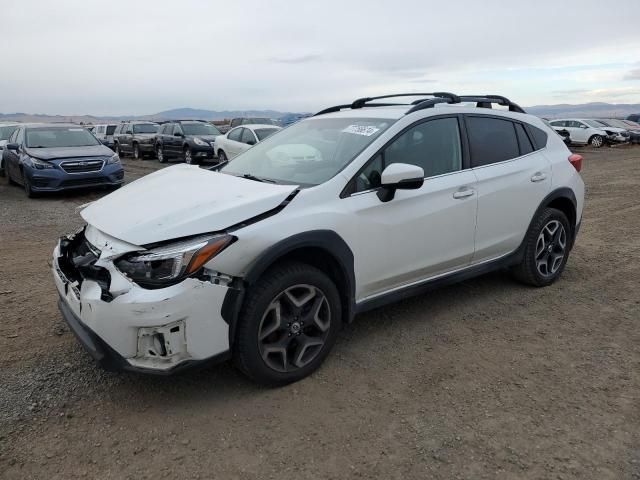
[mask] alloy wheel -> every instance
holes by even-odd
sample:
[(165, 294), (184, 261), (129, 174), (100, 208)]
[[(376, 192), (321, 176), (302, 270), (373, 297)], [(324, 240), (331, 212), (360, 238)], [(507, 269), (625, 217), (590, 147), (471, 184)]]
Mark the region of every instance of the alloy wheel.
[(597, 148), (601, 147), (603, 143), (603, 139), (601, 136), (597, 135), (592, 140), (592, 146), (596, 148)]
[(157, 149), (157, 153), (156, 151), (157, 157), (159, 162), (162, 163), (164, 162), (163, 147), (161, 146), (160, 145)]
[(187, 148), (187, 149), (184, 150), (184, 155), (185, 161), (187, 164), (191, 164), (192, 162), (192, 157), (191, 150)]
[(551, 220), (544, 226), (539, 235), (536, 243), (535, 258), (537, 271), (544, 277), (549, 277), (554, 275), (560, 268), (566, 254), (567, 240), (567, 236), (564, 226), (557, 220)]
[(258, 332), (258, 344), (261, 357), (269, 368), (279, 372), (291, 372), (304, 367), (314, 360), (321, 351), (327, 339), (331, 324), (331, 310), (326, 296), (319, 288), (305, 284), (299, 284), (288, 288), (277, 295), (268, 306), (261, 320)]
[(133, 147), (133, 155), (136, 160), (140, 159), (140, 156), (139, 147), (136, 143)]

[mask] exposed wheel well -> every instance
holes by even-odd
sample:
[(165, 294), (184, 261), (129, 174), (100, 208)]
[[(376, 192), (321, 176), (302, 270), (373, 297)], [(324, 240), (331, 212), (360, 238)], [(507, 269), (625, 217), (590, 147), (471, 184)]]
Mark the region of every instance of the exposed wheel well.
[(293, 261), (308, 264), (320, 270), (328, 276), (335, 284), (339, 292), (343, 314), (343, 321), (347, 322), (351, 321), (352, 316), (350, 313), (353, 309), (351, 303), (349, 281), (335, 256), (328, 251), (320, 247), (314, 247), (310, 246), (297, 248), (286, 253), (274, 260), (264, 272), (280, 263)]

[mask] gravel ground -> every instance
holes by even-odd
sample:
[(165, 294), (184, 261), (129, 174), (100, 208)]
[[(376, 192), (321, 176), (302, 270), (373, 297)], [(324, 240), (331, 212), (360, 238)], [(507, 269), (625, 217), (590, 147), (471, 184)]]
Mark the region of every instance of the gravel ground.
[[(640, 479), (640, 293), (640, 205), (635, 194), (640, 184), (640, 148), (629, 147), (585, 152), (584, 178), (587, 185), (587, 201), (582, 230), (562, 279), (550, 288), (532, 289), (513, 282), (506, 273), (491, 274), (361, 315), (343, 331), (331, 356), (318, 372), (302, 382), (280, 389), (265, 389), (246, 381), (229, 363), (167, 379), (105, 372), (96, 367), (63, 323), (56, 307), (56, 295), (47, 263), (56, 238), (82, 224), (74, 208), (104, 193), (82, 193), (27, 200), (19, 187), (0, 186), (0, 477), (9, 479), (44, 478), (336, 478)], [(127, 182), (161, 167), (155, 160), (136, 161), (124, 160)]]

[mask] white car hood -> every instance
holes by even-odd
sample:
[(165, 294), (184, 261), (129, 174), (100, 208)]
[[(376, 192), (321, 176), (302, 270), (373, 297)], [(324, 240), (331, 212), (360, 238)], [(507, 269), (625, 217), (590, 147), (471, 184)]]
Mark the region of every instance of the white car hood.
[(296, 185), (278, 185), (259, 182), (202, 169), (196, 166), (179, 165), (163, 169), (141, 178), (92, 203), (81, 212), (83, 219), (99, 230), (115, 238), (137, 245), (141, 245), (198, 234), (219, 231), (277, 207), (296, 189)]

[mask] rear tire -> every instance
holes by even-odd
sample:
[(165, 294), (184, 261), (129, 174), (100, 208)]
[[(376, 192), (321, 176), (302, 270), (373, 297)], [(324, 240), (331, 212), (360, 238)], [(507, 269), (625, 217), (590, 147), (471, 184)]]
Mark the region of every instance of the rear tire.
[(294, 262), (277, 265), (268, 270), (249, 290), (240, 313), (234, 345), (234, 359), (240, 370), (254, 381), (267, 385), (283, 385), (297, 381), (309, 375), (320, 366), (329, 353), (335, 342), (341, 326), (341, 304), (338, 290), (330, 278), (321, 270), (303, 263)]
[(159, 145), (156, 150), (156, 155), (159, 162), (160, 163), (166, 163), (167, 160), (165, 156), (164, 157), (164, 153), (162, 145)]
[(522, 262), (511, 270), (516, 279), (526, 284), (537, 287), (541, 287), (549, 285), (556, 281), (560, 276), (565, 267), (572, 245), (572, 240), (571, 236), (573, 231), (565, 214), (557, 209), (545, 208), (534, 221), (525, 236)]
[(604, 138), (600, 135), (593, 135), (589, 140), (588, 144), (595, 148), (601, 148), (604, 144)]

